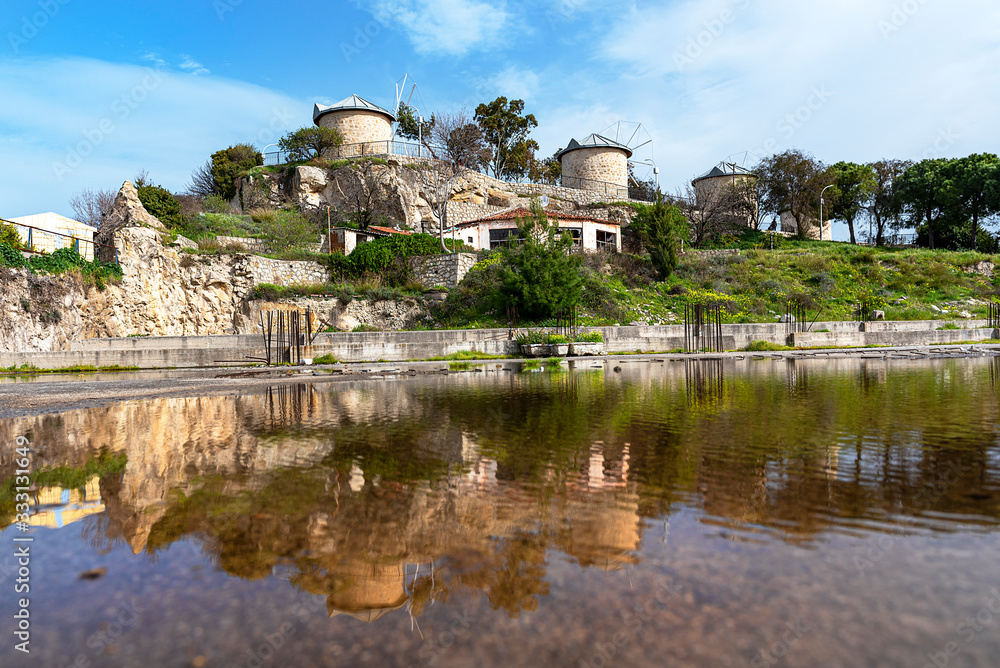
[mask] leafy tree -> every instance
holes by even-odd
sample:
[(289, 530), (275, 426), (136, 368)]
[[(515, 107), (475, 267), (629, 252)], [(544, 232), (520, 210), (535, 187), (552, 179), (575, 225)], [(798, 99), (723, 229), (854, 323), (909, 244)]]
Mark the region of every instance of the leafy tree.
[(902, 203), (897, 193), (896, 180), (913, 164), (909, 161), (897, 160), (881, 160), (869, 164), (874, 177), (874, 185), (868, 207), (868, 214), (870, 223), (874, 228), (876, 245), (884, 245), (885, 231), (888, 226), (898, 227), (902, 210)]
[(973, 249), (978, 248), (978, 232), (983, 219), (1000, 212), (1000, 159), (994, 154), (975, 154), (967, 157), (951, 161), (947, 170), (953, 184), (961, 219), (971, 224), (970, 239), (969, 245)]
[(401, 101), (396, 113), (397, 121), (397, 134), (402, 137), (408, 139), (417, 140), (422, 137), (426, 146), (429, 139), (433, 135), (437, 118), (432, 114), (429, 120), (425, 118), (421, 128), (419, 121), (419, 114), (416, 109)]
[[(181, 226), (183, 221), (181, 205), (171, 192), (160, 186), (151, 184), (138, 187), (137, 192), (140, 200), (147, 211), (158, 219), (167, 227), (173, 229)], [(139, 180), (144, 183), (148, 183), (148, 177)]]
[(529, 180), (535, 183), (542, 183), (550, 185), (557, 185), (561, 177), (561, 162), (553, 156), (540, 161), (532, 159), (527, 173)]
[(263, 164), (263, 157), (255, 147), (247, 144), (238, 144), (213, 153), (210, 160), (210, 165), (204, 166), (211, 174), (211, 192), (224, 198), (228, 201), (233, 199), (237, 192), (237, 180), (247, 171), (252, 168)]
[(538, 149), (537, 143), (528, 137), (532, 128), (536, 128), (538, 124), (533, 114), (524, 114), (524, 100), (509, 100), (501, 95), (489, 104), (483, 103), (478, 105), (475, 110), (475, 120), (481, 129), (487, 145), (493, 150), (489, 166), (494, 176), (499, 178), (513, 174), (526, 174), (529, 164), (528, 158), (533, 156), (533, 151)]
[(831, 218), (842, 220), (849, 226), (850, 243), (856, 244), (855, 221), (860, 212), (864, 210), (869, 202), (876, 188), (876, 177), (872, 167), (849, 162), (838, 162), (828, 169), (828, 178), (832, 180), (834, 187), (830, 189), (831, 213)]
[(576, 306), (582, 297), (582, 255), (572, 252), (572, 240), (568, 234), (559, 235), (558, 224), (551, 224), (543, 209), (536, 203), (532, 205), (532, 216), (518, 222), (518, 233), (522, 242), (502, 250), (505, 260), (499, 272), (498, 298), (501, 312), (509, 306), (516, 307), (520, 315), (527, 318), (546, 318)]
[(290, 132), (280, 139), (278, 143), (280, 149), (288, 153), (292, 160), (306, 160), (323, 157), (324, 153), (343, 144), (343, 137), (339, 131), (334, 128), (315, 126), (309, 126)]
[(946, 234), (948, 217), (954, 213), (957, 197), (953, 184), (948, 177), (948, 159), (926, 159), (912, 165), (895, 181), (895, 188), (900, 201), (908, 214), (910, 225), (918, 230), (918, 235), (926, 239), (927, 245), (932, 249), (941, 245), (942, 236)]
[(643, 245), (649, 253), (654, 267), (661, 280), (667, 280), (677, 266), (679, 245), (686, 236), (688, 224), (681, 210), (665, 201), (661, 193), (657, 193), (655, 202), (650, 205), (639, 205), (630, 225), (638, 235)]
[(759, 203), (765, 212), (778, 216), (787, 212), (795, 219), (799, 237), (804, 236), (818, 214), (820, 194), (824, 186), (829, 185), (823, 164), (811, 156), (797, 150), (789, 150), (783, 153), (766, 158), (753, 170), (759, 181), (764, 196)]

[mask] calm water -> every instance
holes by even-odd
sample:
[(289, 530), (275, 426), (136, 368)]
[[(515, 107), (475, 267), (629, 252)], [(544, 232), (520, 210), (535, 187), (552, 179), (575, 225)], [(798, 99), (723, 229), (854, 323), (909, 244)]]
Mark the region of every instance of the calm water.
[[(980, 358), (929, 362), (785, 361), (621, 363), (621, 372), (590, 362), (562, 372), (496, 369), (444, 377), (273, 388), (256, 395), (128, 401), (104, 407), (0, 422), (0, 443), (30, 433), (34, 469), (65, 467), (39, 481), (29, 534), (10, 526), (0, 536), (2, 666), (469, 666), (473, 665), (842, 666), (1000, 666), (1000, 359)], [(31, 655), (13, 653), (13, 537), (31, 536)], [(12, 475), (7, 456), (0, 478)]]

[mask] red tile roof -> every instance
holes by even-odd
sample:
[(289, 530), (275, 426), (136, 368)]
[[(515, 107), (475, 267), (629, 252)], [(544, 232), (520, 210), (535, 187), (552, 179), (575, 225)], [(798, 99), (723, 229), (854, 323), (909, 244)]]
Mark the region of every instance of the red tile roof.
[(377, 233), (390, 234), (396, 234), (409, 235), (413, 234), (411, 231), (401, 230), (386, 227), (370, 225), (368, 229)]
[[(531, 217), (533, 213), (521, 207), (508, 210), (486, 217), (458, 224), (457, 228), (486, 222), (523, 219)], [(614, 225), (620, 225), (620, 223), (612, 221), (585, 216), (576, 215), (557, 211), (546, 211), (547, 216), (558, 221), (586, 221)]]

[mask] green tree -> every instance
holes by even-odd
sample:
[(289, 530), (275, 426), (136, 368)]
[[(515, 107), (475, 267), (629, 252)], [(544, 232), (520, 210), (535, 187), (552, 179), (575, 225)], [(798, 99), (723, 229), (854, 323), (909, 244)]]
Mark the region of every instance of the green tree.
[(682, 239), (686, 238), (688, 224), (681, 210), (665, 201), (662, 195), (659, 191), (653, 204), (638, 206), (630, 225), (636, 233), (649, 254), (653, 265), (661, 280), (667, 280), (677, 266), (679, 247)]
[(529, 164), (528, 158), (539, 148), (536, 141), (529, 139), (530, 129), (537, 127), (538, 123), (533, 114), (524, 114), (524, 100), (509, 100), (501, 95), (489, 104), (481, 103), (475, 109), (475, 120), (481, 129), (487, 145), (492, 149), (490, 168), (494, 176), (499, 178), (516, 174), (522, 175), (527, 172)]
[(897, 160), (881, 160), (868, 164), (874, 176), (874, 187), (869, 201), (868, 212), (870, 224), (874, 228), (875, 240), (876, 245), (883, 245), (885, 231), (888, 226), (900, 227), (900, 215), (902, 211), (902, 203), (897, 191), (896, 180), (913, 164), (909, 161)]
[[(210, 164), (205, 167), (211, 175), (211, 192), (229, 201), (233, 199), (237, 192), (237, 181), (246, 172), (252, 168), (263, 164), (263, 157), (255, 147), (247, 144), (238, 144), (213, 153), (210, 160)], [(194, 180), (198, 180), (197, 171)]]
[(314, 126), (297, 129), (287, 134), (278, 141), (279, 149), (288, 153), (290, 160), (306, 160), (322, 157), (326, 151), (339, 146), (343, 144), (343, 137), (339, 131), (334, 128)]
[(847, 162), (838, 162), (829, 168), (827, 178), (831, 180), (834, 187), (830, 189), (831, 218), (844, 221), (848, 226), (851, 244), (856, 244), (855, 221), (860, 212), (864, 210), (871, 199), (876, 187), (876, 179), (874, 169), (870, 166)]
[(404, 102), (400, 102), (399, 106), (396, 113), (397, 121), (397, 134), (402, 137), (407, 139), (416, 140), (423, 138), (425, 145), (433, 134), (436, 122), (436, 118), (433, 113), (429, 119), (425, 118), (421, 126), (419, 122), (420, 115), (418, 111)]
[(763, 197), (759, 203), (764, 212), (778, 216), (788, 212), (795, 220), (799, 236), (803, 237), (818, 216), (820, 194), (824, 186), (829, 185), (823, 164), (811, 156), (797, 150), (789, 150), (783, 153), (766, 158), (755, 168), (754, 173), (758, 178)]
[(170, 191), (160, 186), (149, 183), (148, 177), (139, 180), (145, 184), (137, 188), (138, 197), (147, 211), (158, 219), (168, 228), (173, 229), (181, 226), (183, 221), (181, 205)]
[(552, 185), (558, 184), (561, 177), (561, 162), (553, 156), (540, 161), (532, 159), (528, 172), (528, 176), (529, 180), (535, 183), (542, 183)]
[(499, 274), (498, 297), (501, 310), (514, 305), (522, 317), (543, 319), (575, 307), (582, 297), (582, 255), (572, 252), (572, 240), (568, 234), (559, 235), (558, 224), (550, 223), (544, 210), (536, 203), (532, 205), (532, 216), (518, 222), (518, 234), (522, 243), (503, 249), (504, 261)]
[(994, 154), (975, 154), (967, 157), (951, 161), (948, 168), (960, 212), (959, 216), (971, 226), (969, 247), (977, 250), (980, 224), (985, 218), (1000, 212), (1000, 158)]
[(954, 215), (957, 198), (954, 185), (949, 177), (949, 161), (945, 159), (927, 159), (913, 164), (896, 180), (895, 188), (901, 203), (908, 215), (910, 225), (918, 230), (918, 241), (924, 241), (932, 249), (941, 246), (948, 234), (949, 221)]

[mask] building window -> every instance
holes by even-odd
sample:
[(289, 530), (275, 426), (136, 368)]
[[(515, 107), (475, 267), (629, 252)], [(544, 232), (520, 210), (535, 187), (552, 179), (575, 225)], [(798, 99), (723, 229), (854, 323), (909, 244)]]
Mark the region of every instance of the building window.
[(617, 251), (616, 234), (599, 230), (596, 233), (596, 243), (598, 250)]
[(492, 249), (507, 245), (519, 245), (524, 241), (520, 235), (520, 231), (516, 228), (505, 228), (503, 229), (496, 229), (490, 230), (490, 248)]
[(470, 245), (474, 244), (474, 237), (472, 236), (470, 236), (466, 238), (468, 239), (468, 244)]
[(582, 228), (559, 228), (558, 232), (561, 236), (565, 233), (570, 233), (572, 237), (573, 245), (576, 247), (580, 247), (582, 242)]

